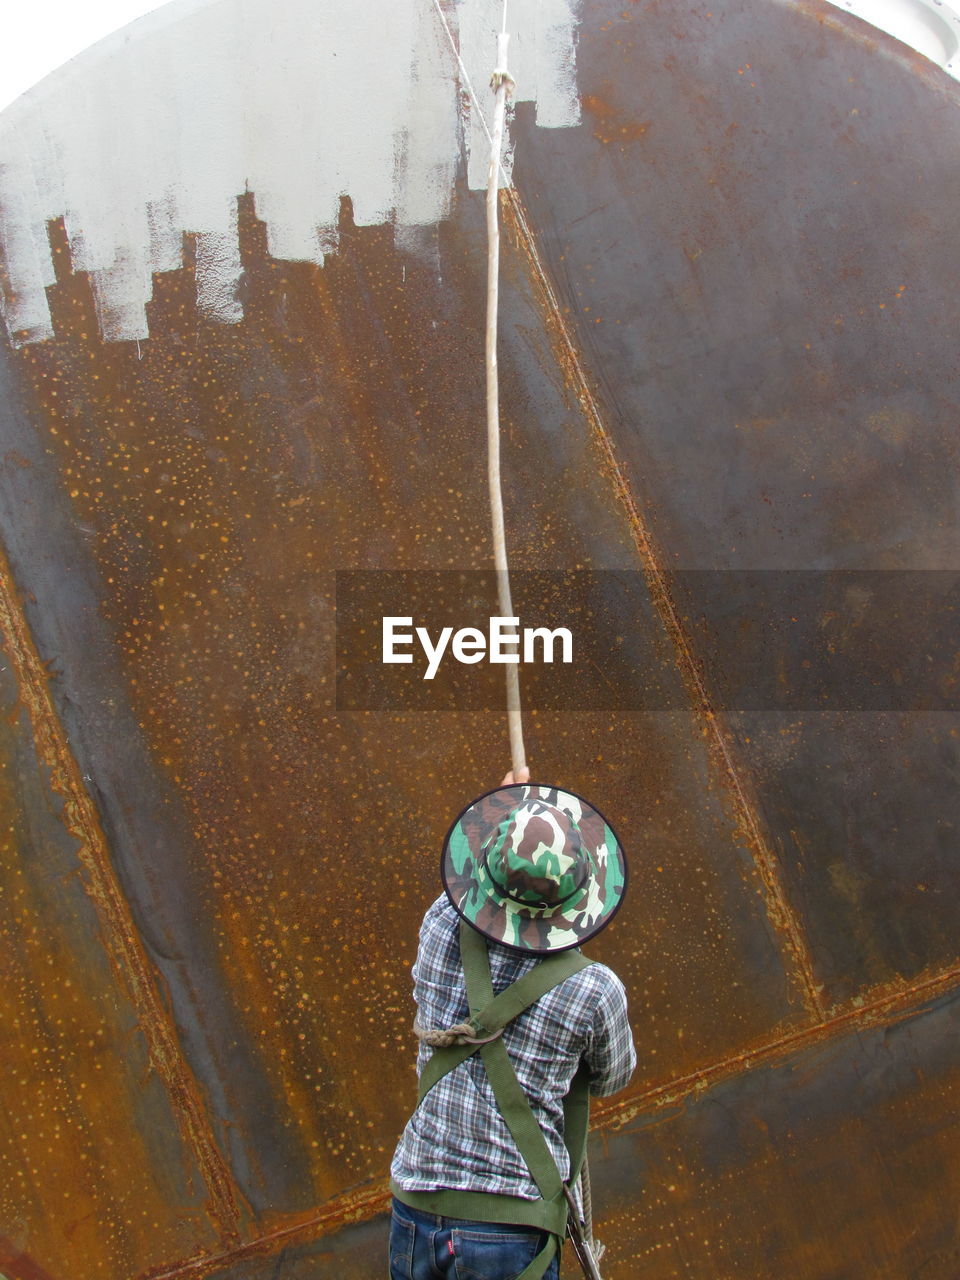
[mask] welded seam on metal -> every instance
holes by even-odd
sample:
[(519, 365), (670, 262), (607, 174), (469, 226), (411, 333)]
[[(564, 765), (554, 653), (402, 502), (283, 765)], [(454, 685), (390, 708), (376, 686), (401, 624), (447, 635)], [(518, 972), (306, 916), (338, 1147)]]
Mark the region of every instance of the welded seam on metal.
[(213, 1220), (225, 1240), (239, 1237), (240, 1208), (234, 1184), (205, 1117), (196, 1082), (182, 1056), (174, 1028), (159, 993), (156, 978), (111, 865), (107, 842), (94, 804), (85, 787), (52, 700), (49, 679), (20, 605), (6, 551), (0, 546), (0, 630), (17, 684), (20, 701), (30, 717), (37, 755), (49, 771), (50, 788), (63, 799), (62, 824), (78, 842), (77, 855), (83, 871), (85, 888), (97, 914), (108, 954), (118, 984), (128, 992), (148, 1046), (150, 1062), (167, 1089), (182, 1136), (195, 1157), (209, 1194)]
[(641, 1115), (679, 1102), (704, 1092), (728, 1079), (735, 1078), (757, 1068), (777, 1065), (808, 1048), (840, 1036), (849, 1031), (860, 1032), (881, 1027), (889, 1027), (923, 1013), (923, 1006), (960, 989), (960, 963), (915, 983), (908, 988), (871, 1000), (857, 998), (822, 1023), (804, 1027), (683, 1076), (596, 1108), (596, 1128), (619, 1129)]
[(690, 644), (670, 596), (666, 576), (653, 545), (653, 540), (617, 456), (555, 293), (541, 261), (519, 195), (512, 188), (504, 193), (516, 225), (518, 236), (543, 295), (548, 316), (548, 324), (552, 322), (575, 385), (577, 399), (594, 432), (610, 470), (616, 495), (625, 509), (655, 608), (675, 646), (679, 668), (731, 783), (738, 812), (763, 887), (766, 911), (794, 963), (804, 1003), (813, 1016), (822, 1021), (825, 1009), (801, 923), (789, 903), (779, 878), (777, 861), (763, 833), (759, 818), (748, 796), (721, 722), (714, 709)]
[(154, 1268), (138, 1276), (136, 1280), (200, 1280), (249, 1259), (267, 1257), (295, 1245), (306, 1244), (332, 1234), (346, 1226), (358, 1225), (387, 1211), (393, 1196), (387, 1184), (378, 1184), (360, 1191), (336, 1198), (316, 1213), (267, 1233), (229, 1251), (216, 1255), (202, 1255), (171, 1266)]
[[(827, 1021), (804, 1027), (694, 1071), (605, 1105), (595, 1102), (591, 1130), (620, 1129), (641, 1115), (703, 1095), (716, 1085), (759, 1068), (783, 1064), (807, 1048), (847, 1034), (892, 1025), (923, 1014), (925, 1005), (953, 993), (960, 993), (960, 962), (950, 968), (919, 979), (910, 985), (877, 997), (856, 997), (837, 1008)], [(307, 1244), (346, 1227), (359, 1224), (387, 1211), (391, 1198), (388, 1186), (379, 1183), (335, 1198), (318, 1211), (219, 1255), (204, 1255), (142, 1273), (136, 1280), (201, 1280), (249, 1258), (269, 1256), (293, 1245)]]

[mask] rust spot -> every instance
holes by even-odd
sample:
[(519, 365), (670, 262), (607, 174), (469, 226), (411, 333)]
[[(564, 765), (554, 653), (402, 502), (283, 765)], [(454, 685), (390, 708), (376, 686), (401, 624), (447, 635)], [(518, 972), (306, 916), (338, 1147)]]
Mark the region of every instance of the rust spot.
[(630, 142), (642, 139), (651, 127), (651, 121), (638, 122), (627, 119), (619, 109), (613, 106), (598, 95), (586, 95), (581, 99), (584, 110), (594, 119), (594, 136), (603, 144), (614, 142)]

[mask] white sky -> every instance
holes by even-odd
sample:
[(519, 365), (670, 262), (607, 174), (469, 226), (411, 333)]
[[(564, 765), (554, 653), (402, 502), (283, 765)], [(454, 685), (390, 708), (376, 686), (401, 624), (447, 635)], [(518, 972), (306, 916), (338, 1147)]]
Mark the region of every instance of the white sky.
[[(19, 0), (8, 4), (4, 24), (4, 39), (0, 47), (0, 110), (47, 74), (100, 39), (141, 16), (163, 6), (156, 0), (48, 0), (31, 4)], [(937, 38), (931, 34), (922, 17), (923, 0), (833, 0), (837, 4), (881, 25), (938, 61), (944, 61)], [(935, 5), (954, 31), (960, 29), (955, 14), (956, 0), (927, 0), (931, 7)]]
[(4, 107), (50, 72), (94, 43), (137, 18), (162, 6), (161, 0), (47, 0), (33, 4), (10, 0), (4, 18), (4, 39), (0, 47), (0, 108)]

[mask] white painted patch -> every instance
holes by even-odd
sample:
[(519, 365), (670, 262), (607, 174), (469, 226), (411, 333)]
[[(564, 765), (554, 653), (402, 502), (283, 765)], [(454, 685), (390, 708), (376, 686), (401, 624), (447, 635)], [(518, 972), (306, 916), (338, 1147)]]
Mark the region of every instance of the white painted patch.
[[(336, 247), (340, 197), (349, 195), (358, 225), (392, 222), (399, 227), (430, 225), (447, 216), (464, 146), (469, 186), (481, 190), (486, 183), (489, 144), (477, 111), (468, 104), (464, 78), (434, 0), (178, 0), (103, 41), (16, 101), (0, 117), (0, 241), (6, 273), (0, 300), (6, 328), (16, 345), (54, 337), (44, 289), (55, 280), (45, 224), (63, 216), (76, 270), (90, 273), (102, 335), (110, 341), (147, 338), (146, 304), (152, 296), (152, 275), (181, 268), (184, 232), (197, 235), (197, 300), (201, 313), (227, 324), (242, 319), (236, 197), (252, 190), (274, 257), (320, 263)], [(580, 120), (575, 81), (575, 0), (510, 0), (510, 69), (517, 82), (516, 100), (535, 102), (538, 124), (562, 128)], [(488, 81), (495, 62), (502, 0), (441, 0), (443, 13), (487, 119), (493, 113)]]

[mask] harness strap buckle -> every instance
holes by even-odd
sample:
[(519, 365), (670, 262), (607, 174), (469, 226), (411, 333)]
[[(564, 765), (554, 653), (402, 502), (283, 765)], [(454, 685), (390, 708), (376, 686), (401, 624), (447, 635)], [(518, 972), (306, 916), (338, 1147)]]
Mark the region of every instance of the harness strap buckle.
[(477, 1033), (474, 1037), (465, 1035), (459, 1036), (458, 1043), (465, 1044), (473, 1044), (480, 1045), (492, 1042), (503, 1034), (504, 1028), (501, 1027), (495, 1030), (490, 1034), (482, 1034), (488, 1030), (483, 1024), (471, 1019), (471, 1025)]

